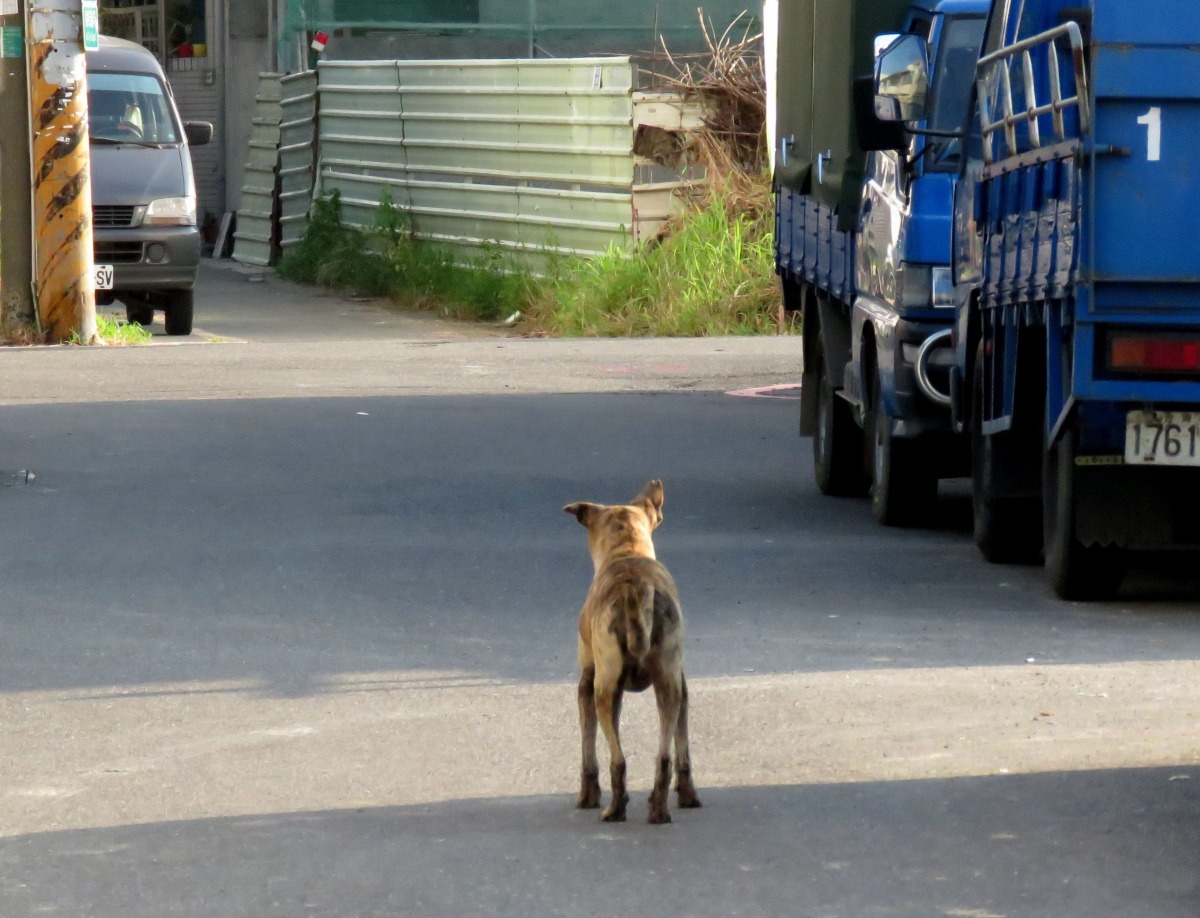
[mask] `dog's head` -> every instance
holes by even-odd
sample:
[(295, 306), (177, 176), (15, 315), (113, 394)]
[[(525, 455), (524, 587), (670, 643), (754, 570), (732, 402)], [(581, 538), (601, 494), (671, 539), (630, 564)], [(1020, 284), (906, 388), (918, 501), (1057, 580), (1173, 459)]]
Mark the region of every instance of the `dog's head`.
[(607, 558), (631, 556), (655, 557), (651, 533), (662, 521), (663, 487), (661, 481), (652, 479), (628, 505), (604, 505), (586, 502), (577, 502), (566, 505), (564, 511), (573, 515), (588, 531), (589, 549), (597, 572)]

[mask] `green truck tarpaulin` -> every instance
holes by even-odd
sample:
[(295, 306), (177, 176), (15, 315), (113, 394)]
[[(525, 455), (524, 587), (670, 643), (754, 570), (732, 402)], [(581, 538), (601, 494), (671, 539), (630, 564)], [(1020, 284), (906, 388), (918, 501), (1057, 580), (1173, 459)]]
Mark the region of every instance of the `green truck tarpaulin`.
[[(873, 74), (874, 38), (880, 34), (901, 31), (909, 5), (908, 0), (780, 0), (777, 75), (777, 139), (789, 141), (786, 164), (776, 156), (775, 184), (812, 195), (840, 212), (840, 223), (856, 214), (866, 155), (858, 149), (853, 113), (852, 86), (855, 77)], [(823, 181), (817, 182), (816, 158), (820, 154), (830, 154), (821, 171)]]

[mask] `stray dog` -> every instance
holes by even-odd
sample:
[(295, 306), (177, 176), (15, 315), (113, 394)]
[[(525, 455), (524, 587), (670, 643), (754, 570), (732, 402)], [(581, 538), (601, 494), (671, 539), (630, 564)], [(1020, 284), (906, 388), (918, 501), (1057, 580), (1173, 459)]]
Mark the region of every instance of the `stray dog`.
[(581, 788), (577, 808), (599, 808), (601, 795), (596, 747), (597, 722), (603, 730), (610, 750), (612, 801), (600, 818), (611, 823), (626, 820), (626, 764), (619, 740), (619, 720), (623, 693), (654, 687), (660, 723), (660, 738), (653, 790), (649, 799), (649, 823), (670, 823), (668, 800), (671, 761), (669, 744), (674, 736), (677, 803), (682, 808), (701, 807), (692, 779), (687, 727), (688, 695), (683, 669), (683, 616), (675, 584), (667, 569), (656, 558), (650, 533), (662, 522), (663, 486), (655, 479), (628, 505), (608, 506), (584, 502), (571, 503), (562, 508), (586, 527), (595, 574), (580, 615), (578, 648), (581, 671), (578, 700), (582, 739)]

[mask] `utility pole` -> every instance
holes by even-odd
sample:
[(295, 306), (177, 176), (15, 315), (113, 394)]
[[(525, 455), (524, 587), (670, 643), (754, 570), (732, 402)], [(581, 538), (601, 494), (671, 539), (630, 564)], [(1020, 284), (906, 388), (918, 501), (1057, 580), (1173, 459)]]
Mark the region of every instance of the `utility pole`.
[(92, 205), (88, 129), (86, 61), (84, 49), (84, 4), (79, 0), (30, 0), (29, 23), (29, 74), (33, 164), (34, 288), (41, 328), (50, 342), (61, 342), (75, 335), (84, 343), (96, 342), (96, 322), (91, 215)]
[(0, 327), (12, 324), (33, 325), (36, 320), (32, 281), (32, 242), (30, 164), (31, 160), (26, 67), (26, 29), (25, 0), (0, 0)]

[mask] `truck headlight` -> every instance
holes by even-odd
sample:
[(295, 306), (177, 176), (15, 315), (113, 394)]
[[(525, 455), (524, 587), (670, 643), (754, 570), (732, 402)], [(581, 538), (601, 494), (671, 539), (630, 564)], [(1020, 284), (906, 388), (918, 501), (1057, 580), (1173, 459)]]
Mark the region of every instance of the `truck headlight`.
[(196, 226), (196, 197), (190, 196), (162, 198), (151, 202), (146, 210), (143, 225), (158, 226)]

